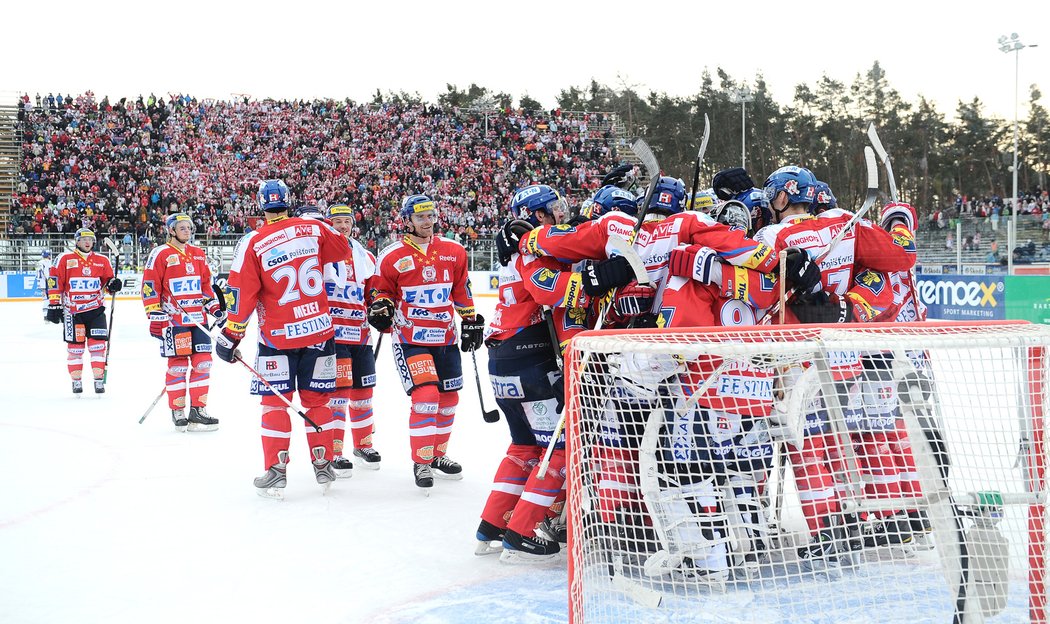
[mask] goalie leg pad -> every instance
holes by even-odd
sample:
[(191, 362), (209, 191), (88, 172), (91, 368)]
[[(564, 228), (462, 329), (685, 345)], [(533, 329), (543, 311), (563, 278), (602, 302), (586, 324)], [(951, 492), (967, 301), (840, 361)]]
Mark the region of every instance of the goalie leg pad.
[[(665, 572), (676, 563), (693, 567), (692, 571), (723, 572), (728, 570), (727, 553), (726, 516), (722, 513), (720, 502), (723, 493), (716, 487), (714, 476), (698, 482), (680, 485), (667, 485), (656, 491), (644, 491), (643, 496), (665, 555), (657, 555), (647, 567), (648, 572)], [(654, 567), (653, 563), (662, 559), (665, 563)]]

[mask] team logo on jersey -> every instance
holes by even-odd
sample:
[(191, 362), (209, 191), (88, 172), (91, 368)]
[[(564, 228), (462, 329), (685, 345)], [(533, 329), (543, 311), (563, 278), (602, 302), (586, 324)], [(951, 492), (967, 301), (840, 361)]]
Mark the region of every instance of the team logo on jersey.
[(562, 236), (576, 232), (576, 227), (566, 224), (561, 224), (559, 225), (554, 225), (549, 228), (546, 234), (549, 237), (553, 237)]
[(144, 298), (151, 298), (156, 294), (154, 285), (152, 281), (144, 281), (142, 285), (141, 293)]
[(75, 269), (78, 265), (77, 259), (73, 258), (75, 259), (68, 259), (66, 263), (66, 268), (67, 270), (71, 269)]
[(415, 266), (413, 258), (409, 256), (406, 256), (397, 261), (395, 265), (396, 270), (400, 273), (405, 273), (414, 270)]
[(189, 263), (187, 263), (185, 271), (188, 273), (186, 274), (191, 274), (191, 276), (194, 272), (194, 268), (193, 264)]
[(422, 268), (421, 274), (424, 282), (435, 282), (437, 278), (437, 272), (435, 267), (431, 265), (427, 265)]
[(166, 263), (167, 266), (174, 266), (179, 264), (179, 258), (176, 254), (172, 254), (168, 256)]
[(857, 281), (864, 286), (877, 295), (881, 293), (885, 285), (885, 282), (882, 276), (878, 273), (871, 270), (865, 270), (856, 277)]
[(91, 274), (91, 267), (86, 265), (82, 268), (82, 274), (85, 276), (90, 276)]
[(550, 269), (544, 268), (532, 275), (531, 280), (538, 288), (550, 292), (554, 291), (558, 276), (559, 275)]

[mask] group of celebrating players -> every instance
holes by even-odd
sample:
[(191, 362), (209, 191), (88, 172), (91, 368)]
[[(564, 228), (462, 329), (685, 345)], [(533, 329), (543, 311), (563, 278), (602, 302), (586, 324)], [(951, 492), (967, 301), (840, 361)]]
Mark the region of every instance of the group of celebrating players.
[[(495, 237), (500, 264), (499, 302), (489, 325), (475, 310), (463, 246), (434, 234), (439, 214), (433, 198), (416, 194), (403, 199), (400, 215), (407, 233), (376, 257), (351, 237), (354, 213), (346, 205), (293, 207), (283, 181), (264, 180), (257, 196), (266, 223), (238, 242), (228, 280), (214, 282), (203, 250), (191, 244), (194, 223), (184, 212), (167, 217), (169, 240), (148, 255), (140, 292), (150, 329), (167, 361), (164, 387), (177, 431), (212, 431), (219, 423), (206, 409), (213, 349), (221, 360), (241, 363), (253, 373), (252, 394), (260, 396), (264, 474), (253, 482), (260, 496), (281, 499), (286, 483), (292, 408), (306, 421), (311, 464), (321, 489), (353, 473), (352, 455), (366, 468), (377, 469), (382, 458), (372, 445), (375, 360), (371, 330), (390, 335), (397, 370), (410, 401), (409, 425), (414, 484), (427, 492), (436, 477), (461, 479), (462, 467), (446, 455), (463, 380), (461, 354), (487, 346), (491, 385), (512, 437), (481, 515), (476, 554), (500, 553), (506, 561), (546, 561), (558, 554), (563, 541), (566, 459), (559, 418), (566, 402), (560, 359), (571, 337), (591, 328), (657, 328), (921, 320), (925, 312), (911, 292), (916, 214), (907, 203), (887, 204), (877, 224), (838, 208), (831, 190), (804, 167), (778, 168), (759, 189), (744, 168), (725, 169), (714, 176), (711, 189), (689, 196), (681, 180), (660, 176), (643, 206), (629, 165), (607, 174), (600, 189), (568, 222), (569, 206), (555, 188), (537, 183), (517, 190), (509, 206), (512, 217)], [(596, 486), (603, 520), (637, 525), (660, 536), (682, 571), (719, 578), (733, 561), (725, 537), (727, 499), (752, 527), (771, 460), (772, 370), (710, 357), (667, 368), (684, 395), (700, 390), (695, 410), (677, 416), (691, 443), (665, 452), (661, 465), (685, 464), (700, 478), (669, 480), (661, 497), (645, 492), (626, 465), (637, 464), (639, 450), (610, 428), (593, 458), (606, 468)], [(895, 388), (879, 356), (862, 354), (836, 365), (852, 422), (863, 422), (852, 434), (871, 495), (886, 498), (916, 492), (915, 471), (896, 412)], [(105, 256), (93, 252), (94, 234), (80, 229), (74, 250), (59, 257), (48, 275), (48, 321), (64, 323), (73, 392), (82, 392), (80, 357), (89, 351), (96, 392), (104, 392), (107, 327), (103, 291), (115, 293), (123, 287)], [(831, 564), (851, 528), (840, 520), (831, 433), (823, 409), (807, 414), (803, 442), (787, 446), (812, 542), (799, 549), (799, 559), (814, 566)], [(902, 509), (866, 522), (868, 542), (907, 541), (929, 523), (915, 510)], [(243, 360), (238, 347), (254, 313), (258, 324), (258, 354), (252, 366)], [(658, 362), (608, 361), (628, 387), (640, 368), (650, 378)], [(621, 251), (626, 243), (644, 263), (645, 279)], [(624, 412), (623, 392), (608, 408)], [(848, 230), (835, 246), (825, 247), (844, 227)], [(343, 449), (347, 426), (353, 454)], [(297, 391), (303, 412), (290, 401)], [(731, 383), (706, 383), (715, 375)]]

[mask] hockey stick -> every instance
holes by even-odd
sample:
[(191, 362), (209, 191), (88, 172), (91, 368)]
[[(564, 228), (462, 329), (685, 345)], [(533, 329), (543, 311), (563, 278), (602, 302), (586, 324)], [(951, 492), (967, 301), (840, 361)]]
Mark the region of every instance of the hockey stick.
[(137, 423), (142, 424), (147, 417), (153, 410), (167, 391), (167, 387), (164, 387), (144, 413)]
[(479, 404), (481, 409), (484, 421), (488, 423), (494, 423), (499, 421), (499, 410), (486, 410), (482, 390), (476, 355), (476, 349), (472, 349), (471, 352), (479, 400)]
[[(690, 198), (691, 203), (695, 200), (699, 179), (701, 164), (705, 154), (709, 140), (710, 130), (708, 115), (705, 112), (704, 116), (705, 122), (705, 126), (700, 147), (696, 158), (692, 182)], [(693, 208), (695, 211), (696, 207), (694, 204)]]
[(379, 334), (373, 354), (374, 360), (377, 360), (379, 355), (382, 341), (383, 337), (383, 332), (379, 332)]
[(898, 202), (898, 193), (890, 159), (888, 153), (884, 147), (877, 132), (876, 125), (872, 122), (869, 126), (867, 132), (868, 137), (876, 153), (883, 164), (887, 174), (890, 197), (891, 201)]
[(107, 349), (104, 363), (103, 384), (107, 383), (109, 370), (108, 363), (112, 347), (112, 336), (113, 320), (115, 305), (116, 293), (111, 293), (111, 303), (107, 329)]
[[(282, 400), (286, 406), (294, 411), (309, 425), (314, 428), (316, 432), (321, 433), (323, 429), (307, 416), (305, 412), (297, 408), (284, 394), (279, 391), (271, 384), (256, 370), (242, 359), (239, 350), (234, 349), (234, 359), (250, 371), (258, 381), (262, 383), (270, 392)], [(188, 317), (194, 325), (203, 331), (211, 338), (209, 327), (195, 320), (186, 311), (178, 301), (174, 300), (175, 305)]]

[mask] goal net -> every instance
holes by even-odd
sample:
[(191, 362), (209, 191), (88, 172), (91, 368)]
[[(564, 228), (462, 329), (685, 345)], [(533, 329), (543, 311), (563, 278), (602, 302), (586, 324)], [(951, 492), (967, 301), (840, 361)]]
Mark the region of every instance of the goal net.
[(1047, 530), (1046, 429), (1049, 328), (1020, 322), (946, 324), (932, 323), (589, 332), (574, 338), (566, 358), (570, 622), (1047, 622), (1046, 553)]

